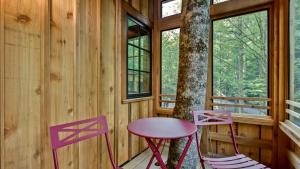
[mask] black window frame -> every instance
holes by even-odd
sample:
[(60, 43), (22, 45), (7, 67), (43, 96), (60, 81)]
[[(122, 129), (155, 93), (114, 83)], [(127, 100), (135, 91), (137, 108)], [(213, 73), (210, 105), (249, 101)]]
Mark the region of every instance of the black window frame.
[[(152, 96), (152, 30), (145, 24), (141, 22), (141, 21), (127, 13), (126, 15), (126, 19), (125, 23), (126, 27), (126, 97), (127, 99), (131, 99), (147, 97)], [(139, 34), (139, 44), (138, 46), (128, 43), (129, 39), (128, 38), (128, 21), (129, 19), (135, 22), (136, 23), (148, 32), (149, 40), (149, 50), (145, 49), (141, 47), (141, 42), (140, 38), (141, 36)], [(139, 51), (139, 69), (137, 70), (133, 69), (129, 69), (128, 64), (128, 47), (129, 45), (138, 49)], [(128, 73), (130, 70), (133, 71), (138, 72), (139, 76), (139, 92), (136, 94), (130, 94), (128, 89), (129, 87)], [(145, 73), (149, 74), (149, 92), (145, 93), (142, 93), (141, 90), (141, 73)], [(148, 53), (149, 55), (149, 72), (147, 71), (141, 70), (141, 50)]]

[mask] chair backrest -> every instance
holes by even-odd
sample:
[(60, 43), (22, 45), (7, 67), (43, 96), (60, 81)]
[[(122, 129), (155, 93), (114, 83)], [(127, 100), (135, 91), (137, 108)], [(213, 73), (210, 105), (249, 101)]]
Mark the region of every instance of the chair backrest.
[(107, 124), (106, 119), (103, 115), (98, 117), (92, 118), (91, 119), (83, 120), (52, 126), (50, 128), (51, 139), (52, 147), (53, 149), (57, 149), (67, 145), (73, 144), (78, 142), (98, 136), (104, 134), (108, 132), (108, 128)]
[(194, 117), (194, 121), (195, 125), (201, 125), (199, 126), (210, 125), (219, 125), (232, 124), (232, 119), (231, 112), (226, 111), (222, 110), (200, 110), (198, 111), (194, 111), (193, 113)]
[(57, 154), (56, 150), (62, 147), (72, 144), (95, 137), (101, 135), (105, 135), (105, 138), (111, 163), (114, 169), (118, 168), (117, 167), (113, 157), (111, 146), (108, 139), (108, 127), (106, 119), (104, 116), (97, 116), (99, 117), (92, 118), (90, 119), (77, 121), (69, 123), (52, 126), (50, 127), (50, 131), (52, 148), (54, 164), (55, 169), (59, 169)]
[[(233, 124), (232, 116), (231, 114), (233, 113), (223, 110), (198, 110), (200, 111), (195, 111), (193, 112), (194, 118), (194, 124), (198, 126), (220, 125), (229, 125), (231, 136), (232, 141), (234, 149), (236, 154), (239, 154), (235, 138), (235, 135), (232, 124)], [(202, 158), (201, 152), (199, 150), (200, 158)], [(198, 141), (198, 138), (197, 139)]]

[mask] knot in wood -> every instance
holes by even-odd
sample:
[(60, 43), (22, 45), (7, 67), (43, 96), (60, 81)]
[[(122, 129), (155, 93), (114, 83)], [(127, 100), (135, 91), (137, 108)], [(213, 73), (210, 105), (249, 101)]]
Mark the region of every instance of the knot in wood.
[(67, 19), (72, 19), (73, 17), (73, 12), (68, 12), (67, 15)]
[(21, 14), (21, 16), (20, 14), (17, 18), (17, 21), (20, 23), (27, 23), (31, 21), (30, 17), (29, 17), (26, 15)]

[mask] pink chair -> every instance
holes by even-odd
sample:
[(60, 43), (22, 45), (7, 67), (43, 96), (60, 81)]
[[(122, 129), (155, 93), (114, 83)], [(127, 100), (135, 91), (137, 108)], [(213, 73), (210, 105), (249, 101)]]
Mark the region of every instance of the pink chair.
[(235, 155), (230, 157), (220, 158), (210, 158), (204, 157), (201, 153), (199, 143), (198, 133), (196, 133), (196, 137), (198, 153), (202, 167), (204, 169), (205, 167), (204, 163), (205, 163), (211, 166), (212, 168), (217, 169), (237, 169), (241, 168), (246, 169), (258, 169), (267, 168), (267, 167), (249, 158), (244, 155), (239, 153), (236, 142), (232, 124), (233, 124), (231, 113), (231, 112), (215, 110), (216, 111), (208, 110), (204, 110), (202, 111), (195, 111), (193, 112), (195, 125), (199, 126), (220, 125), (229, 125), (233, 146), (235, 151)]
[[(57, 154), (57, 149), (61, 148), (65, 146), (80, 142), (81, 141), (89, 139), (104, 134), (107, 146), (111, 164), (112, 164), (113, 168), (114, 169), (123, 169), (116, 165), (115, 160), (114, 162), (111, 146), (109, 142), (108, 135), (108, 127), (106, 119), (104, 116), (99, 116), (99, 117), (83, 120), (73, 122), (59, 125), (51, 126), (50, 129), (51, 140), (53, 156), (54, 164), (55, 169), (59, 169)], [(61, 139), (59, 134), (69, 134)]]

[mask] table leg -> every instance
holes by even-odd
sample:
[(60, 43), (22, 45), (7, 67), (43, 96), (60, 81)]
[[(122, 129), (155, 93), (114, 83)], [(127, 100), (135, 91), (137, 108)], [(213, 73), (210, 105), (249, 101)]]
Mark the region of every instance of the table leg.
[[(149, 169), (155, 157), (154, 153), (152, 156), (153, 157), (151, 157), (146, 169)], [(163, 139), (159, 139), (159, 141), (156, 147), (157, 147), (158, 151), (163, 141)]]
[(181, 155), (179, 159), (179, 161), (176, 167), (176, 169), (180, 169), (185, 156), (186, 156), (188, 150), (191, 144), (193, 139), (192, 140), (193, 136), (194, 135), (192, 135), (188, 137), (188, 140), (182, 154)]
[(149, 146), (153, 153), (153, 154), (159, 163), (161, 168), (163, 169), (167, 169), (167, 168), (161, 157), (161, 155), (158, 149), (155, 145), (150, 138), (146, 138), (146, 140)]

